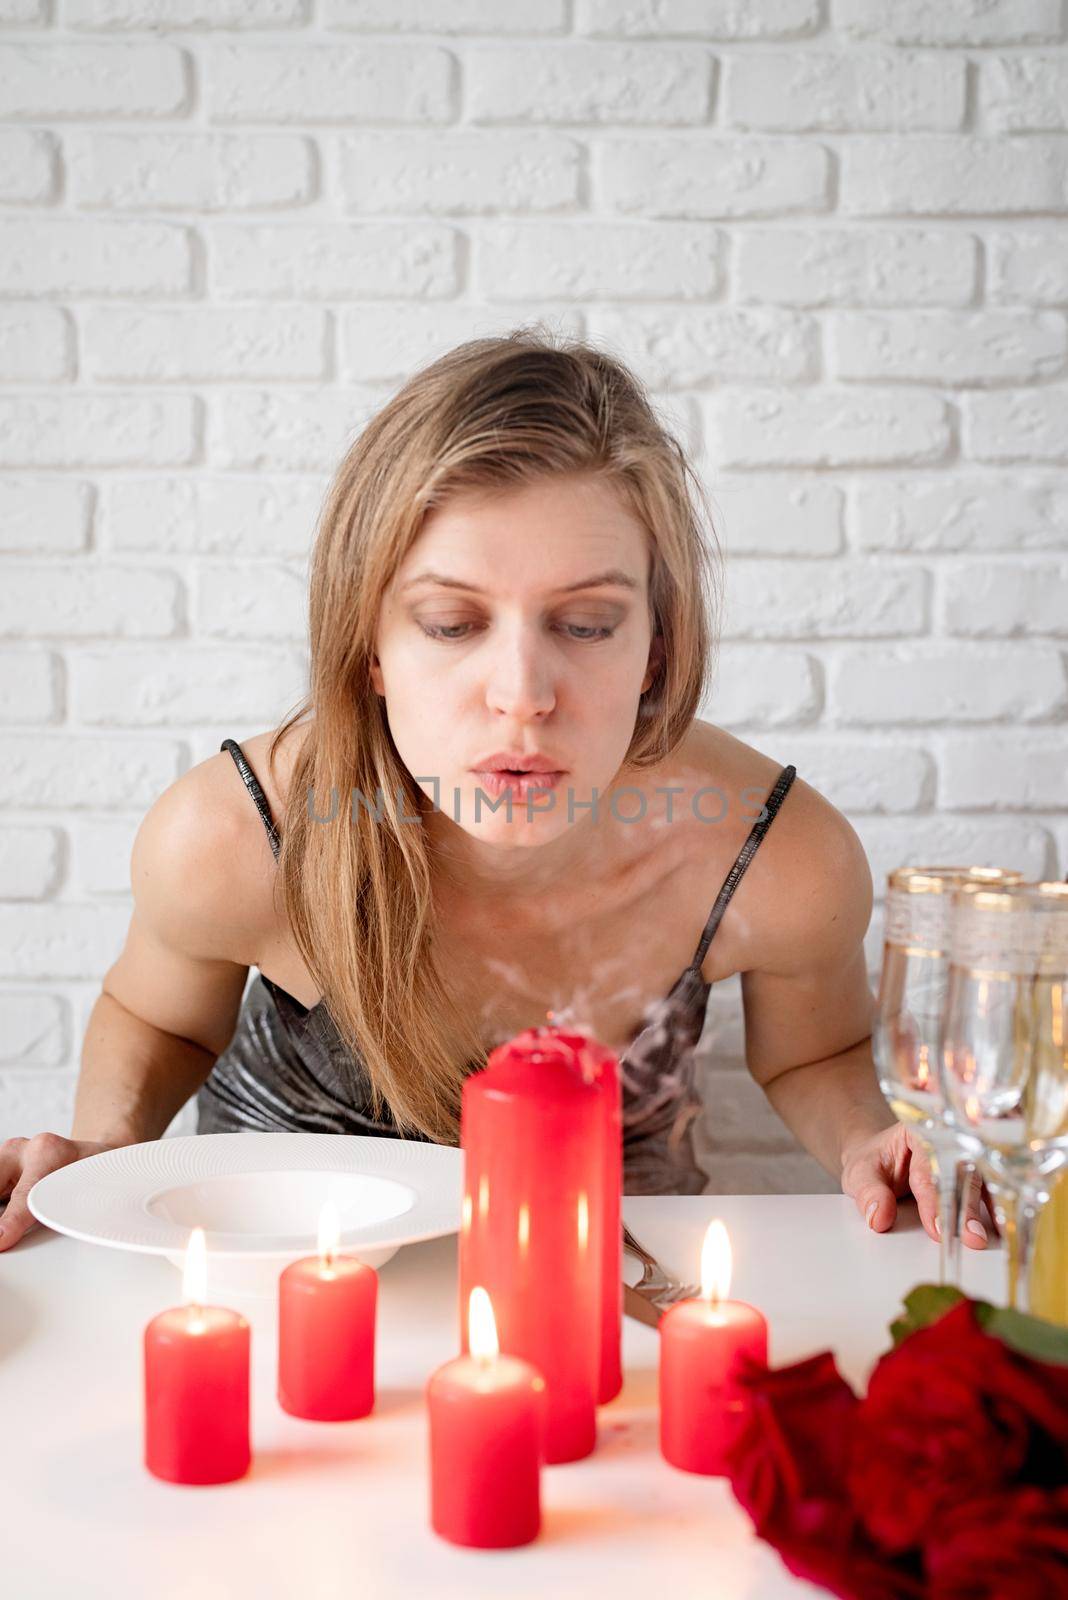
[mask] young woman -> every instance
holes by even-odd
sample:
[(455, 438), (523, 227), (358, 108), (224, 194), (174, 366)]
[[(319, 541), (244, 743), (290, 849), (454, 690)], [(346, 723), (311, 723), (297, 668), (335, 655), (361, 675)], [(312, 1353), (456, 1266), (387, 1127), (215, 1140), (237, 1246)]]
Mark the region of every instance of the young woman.
[[(224, 745), (160, 795), (138, 830), (131, 862), (134, 909), (124, 949), (105, 977), (86, 1034), (72, 1135), (8, 1139), (0, 1149), (1, 1249), (33, 1225), (24, 1197), (42, 1173), (100, 1149), (160, 1136), (180, 1107), (196, 1093), (200, 1132), (250, 1128), (382, 1133), (456, 1142), (462, 1081), (500, 1040), (553, 1017), (591, 1031), (622, 1055), (626, 1192), (699, 1192), (706, 1180), (693, 1155), (694, 1053), (711, 984), (740, 972), (749, 1069), (784, 1121), (882, 1232), (910, 1188), (933, 1238), (936, 1203), (930, 1172), (910, 1131), (895, 1123), (876, 1085), (869, 1045), (873, 1003), (861, 944), (872, 910), (871, 874), (855, 832), (830, 802), (781, 764), (696, 715), (711, 673), (720, 585), (698, 479), (627, 368), (591, 346), (526, 329), (464, 344), (413, 377), (374, 418), (343, 461), (324, 506), (310, 573), (310, 693), (280, 729)], [(260, 970), (242, 1007), (249, 966)]]

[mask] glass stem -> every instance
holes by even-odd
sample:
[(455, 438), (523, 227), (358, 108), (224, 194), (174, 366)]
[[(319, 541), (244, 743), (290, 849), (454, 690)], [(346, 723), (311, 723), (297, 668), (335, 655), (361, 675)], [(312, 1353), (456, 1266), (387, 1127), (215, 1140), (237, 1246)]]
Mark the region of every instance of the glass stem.
[(938, 1190), (939, 1252), (939, 1283), (943, 1286), (960, 1286), (960, 1253), (959, 1242), (961, 1185), (960, 1174), (961, 1164), (952, 1148), (939, 1147), (931, 1143), (929, 1147), (929, 1159)]
[(1015, 1309), (1019, 1273), (1017, 1227), (1017, 1202), (1015, 1193), (999, 1185), (991, 1185), (988, 1177), (988, 1184), (993, 1200), (996, 1219), (1002, 1236), (1006, 1257), (1007, 1306)]
[(1042, 1197), (1031, 1188), (1014, 1189), (1002, 1181), (992, 1181), (988, 1172), (985, 1179), (993, 1201), (996, 1219), (1003, 1238), (1007, 1264), (1007, 1304), (1010, 1309), (1027, 1311), (1029, 1302), (1029, 1271), (1035, 1228)]
[(1030, 1312), (1031, 1267), (1036, 1229), (1042, 1201), (1049, 1196), (1026, 1187), (1019, 1196), (1017, 1227), (1017, 1269), (1019, 1277), (1017, 1288), (1016, 1308), (1024, 1312)]
[(953, 1248), (954, 1277), (952, 1281), (955, 1286), (961, 1287), (962, 1235), (966, 1199), (971, 1192), (975, 1180), (977, 1193), (977, 1169), (974, 1162), (962, 1156), (958, 1156), (954, 1168), (954, 1220), (955, 1226)]
[(961, 1264), (960, 1256), (961, 1196), (960, 1162), (954, 1152), (942, 1151), (940, 1161), (939, 1194), (941, 1234), (946, 1257), (946, 1275), (942, 1282), (955, 1287), (960, 1286)]

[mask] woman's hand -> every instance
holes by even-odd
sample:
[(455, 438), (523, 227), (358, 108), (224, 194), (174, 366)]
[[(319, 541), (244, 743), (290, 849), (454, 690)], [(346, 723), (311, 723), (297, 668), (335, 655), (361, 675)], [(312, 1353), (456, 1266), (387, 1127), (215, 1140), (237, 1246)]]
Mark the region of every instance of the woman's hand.
[[(899, 1122), (851, 1145), (843, 1155), (841, 1174), (842, 1192), (853, 1197), (871, 1229), (882, 1232), (891, 1228), (897, 1214), (897, 1199), (910, 1193), (915, 1197), (923, 1226), (933, 1239), (939, 1239), (937, 1184), (919, 1132)], [(973, 1173), (967, 1184), (962, 1207), (961, 1238), (970, 1248), (983, 1249), (987, 1243), (987, 1232), (979, 1216), (981, 1187)]]
[(7, 1197), (7, 1208), (0, 1212), (0, 1251), (8, 1249), (38, 1223), (27, 1206), (28, 1193), (37, 1180), (48, 1173), (75, 1161), (116, 1146), (106, 1143), (73, 1140), (45, 1131), (32, 1137), (12, 1137), (0, 1142), (0, 1201)]

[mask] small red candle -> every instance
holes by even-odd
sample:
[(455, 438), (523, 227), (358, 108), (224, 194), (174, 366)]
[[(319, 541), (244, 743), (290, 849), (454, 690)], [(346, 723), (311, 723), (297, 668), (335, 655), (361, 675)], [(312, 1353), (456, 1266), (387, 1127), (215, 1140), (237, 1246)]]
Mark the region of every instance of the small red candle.
[(435, 1533), (455, 1544), (488, 1548), (510, 1547), (531, 1542), (540, 1532), (540, 1472), (544, 1443), (546, 1385), (541, 1375), (529, 1362), (499, 1353), (492, 1303), (483, 1286), (472, 1288), (468, 1312), (470, 1354), (447, 1363), (431, 1375), (427, 1386), (431, 1463), (431, 1522)]
[(289, 1263), (279, 1277), (278, 1400), (285, 1412), (311, 1420), (350, 1420), (370, 1414), (374, 1405), (375, 1326), (378, 1274), (354, 1257), (335, 1254), (340, 1230), (336, 1207), (327, 1200), (319, 1219), (318, 1254)]
[(206, 1253), (203, 1229), (195, 1228), (191, 1235), (184, 1268), (184, 1305), (164, 1311), (152, 1319), (144, 1331), (144, 1464), (158, 1478), (177, 1483), (210, 1484), (241, 1478), (250, 1465), (249, 1396), (250, 1327), (245, 1318), (232, 1310), (206, 1305)]
[(492, 1051), (485, 1069), (466, 1078), (462, 1094), (461, 1142), (465, 1153), (464, 1202), (458, 1254), (462, 1346), (466, 1348), (466, 1309), (473, 1286), (484, 1285), (492, 1299), (502, 1351), (528, 1361), (544, 1378), (547, 1392), (546, 1461), (554, 1463), (579, 1459), (594, 1450), (602, 1349), (604, 1244), (603, 1236), (605, 1093), (587, 1053), (568, 1036), (542, 1028), (524, 1031)]
[(734, 1367), (741, 1353), (767, 1365), (767, 1322), (759, 1311), (744, 1302), (727, 1299), (731, 1272), (730, 1242), (724, 1224), (716, 1219), (708, 1227), (702, 1252), (702, 1296), (677, 1302), (661, 1316), (659, 1379), (661, 1451), (670, 1463), (685, 1470), (708, 1475), (727, 1474), (726, 1454), (745, 1420), (747, 1402), (741, 1388), (733, 1380)]

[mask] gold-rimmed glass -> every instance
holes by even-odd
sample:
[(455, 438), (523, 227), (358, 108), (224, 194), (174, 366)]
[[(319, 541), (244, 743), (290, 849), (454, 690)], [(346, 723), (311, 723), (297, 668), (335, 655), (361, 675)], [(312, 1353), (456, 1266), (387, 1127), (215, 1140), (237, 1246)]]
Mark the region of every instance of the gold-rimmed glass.
[(1027, 1310), (1029, 1268), (1034, 1226), (1057, 1175), (1068, 1163), (1068, 882), (1021, 882), (997, 890), (963, 887), (954, 897), (950, 942), (950, 962), (941, 1053), (947, 1104), (962, 1137), (971, 1144), (994, 1203), (1008, 1252), (1007, 1304)]
[(919, 1132), (939, 1188), (939, 1280), (944, 1284), (960, 1284), (960, 1224), (965, 1186), (974, 1180), (971, 1145), (962, 1138), (947, 1112), (940, 1068), (940, 1048), (949, 969), (949, 927), (954, 893), (962, 884), (994, 889), (1023, 881), (1024, 873), (1012, 869), (982, 866), (904, 866), (888, 874), (883, 956), (873, 1033), (873, 1052), (880, 1088), (896, 1117)]

